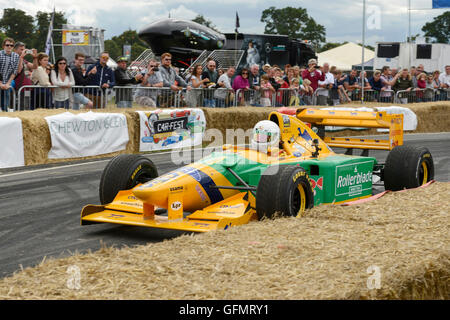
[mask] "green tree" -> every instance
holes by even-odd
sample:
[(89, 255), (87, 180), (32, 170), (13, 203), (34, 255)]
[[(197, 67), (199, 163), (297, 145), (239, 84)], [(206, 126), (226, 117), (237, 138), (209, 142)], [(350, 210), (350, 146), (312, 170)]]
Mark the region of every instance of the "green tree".
[(433, 42), (438, 43), (450, 43), (450, 11), (446, 11), (446, 12), (434, 18), (432, 22), (428, 22), (421, 28), (424, 33), (425, 37), (433, 38)]
[(138, 43), (134, 43), (131, 48), (131, 61), (133, 61), (138, 58), (140, 54), (147, 49), (147, 46), (142, 46), (142, 45)]
[(306, 21), (306, 24), (302, 31), (303, 37), (303, 39), (312, 41), (317, 47), (319, 43), (322, 43), (326, 41), (325, 35), (326, 33), (325, 28), (323, 25), (317, 24), (313, 18), (310, 18), (310, 19)]
[(198, 14), (192, 21), (198, 23), (207, 27), (217, 32), (220, 32), (217, 28), (212, 22), (211, 20), (205, 18), (202, 14)]
[(34, 32), (34, 18), (23, 11), (18, 9), (12, 8), (5, 8), (3, 11), (3, 16), (0, 20), (0, 29), (4, 31), (5, 35), (12, 38), (16, 41), (21, 41), (26, 43), (30, 42), (33, 36)]
[(307, 10), (303, 8), (286, 7), (281, 9), (277, 9), (273, 6), (262, 11), (262, 15), (260, 21), (266, 23), (264, 33), (267, 34), (276, 34), (287, 35), (292, 38), (298, 38), (308, 40), (316, 44), (321, 42), (325, 42), (325, 27), (316, 23), (314, 19), (308, 15)]
[(0, 31), (0, 44), (4, 42), (2, 41), (7, 37), (5, 33)]
[[(370, 50), (375, 51), (375, 47), (371, 46), (366, 44), (365, 47), (365, 48)], [(363, 46), (362, 43), (358, 43), (359, 46), (360, 44), (361, 48)]]
[(326, 43), (325, 43), (321, 46), (318, 48), (317, 52), (319, 53), (325, 51), (330, 50), (334, 48), (338, 47), (348, 42), (338, 43), (337, 41), (336, 43), (332, 42), (328, 42)]
[[(36, 15), (36, 31), (33, 40), (33, 47), (37, 49), (39, 53), (45, 50), (47, 37), (50, 23), (51, 22), (52, 12), (46, 12), (38, 11)], [(62, 29), (63, 24), (67, 24), (67, 20), (64, 15), (64, 12), (55, 12), (54, 22), (53, 25), (53, 29)], [(52, 37), (54, 44), (62, 44), (62, 33), (54, 31)], [(55, 56), (57, 57), (62, 54), (62, 48), (59, 46), (55, 46)]]
[(131, 45), (131, 60), (136, 59), (144, 50), (149, 47), (139, 38), (136, 30), (129, 29), (122, 33), (121, 35), (112, 37), (110, 40), (105, 40), (105, 50), (109, 52), (111, 58), (116, 59), (118, 57), (123, 55), (123, 45)]
[(104, 44), (105, 50), (106, 51), (109, 53), (110, 57), (114, 59), (114, 61), (118, 57), (122, 55), (122, 48), (117, 45), (115, 41), (111, 40), (105, 40)]

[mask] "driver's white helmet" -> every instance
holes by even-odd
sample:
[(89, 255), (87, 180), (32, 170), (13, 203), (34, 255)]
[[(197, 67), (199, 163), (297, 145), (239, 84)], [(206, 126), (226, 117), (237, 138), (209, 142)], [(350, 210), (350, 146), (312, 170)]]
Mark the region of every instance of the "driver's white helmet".
[(277, 124), (268, 120), (264, 120), (257, 123), (253, 129), (253, 134), (251, 142), (251, 148), (267, 154), (268, 150), (274, 149), (279, 147), (280, 135), (280, 130)]

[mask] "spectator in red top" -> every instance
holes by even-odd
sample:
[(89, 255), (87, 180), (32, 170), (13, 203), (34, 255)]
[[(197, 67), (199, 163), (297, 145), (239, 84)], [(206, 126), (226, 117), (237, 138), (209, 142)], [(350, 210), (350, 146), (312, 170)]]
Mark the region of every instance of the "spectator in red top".
[(285, 106), (289, 105), (289, 102), (290, 90), (285, 90), (289, 88), (289, 83), (285, 81), (282, 77), (277, 76), (275, 79), (276, 83), (280, 85), (280, 89), (285, 89), (283, 90), (278, 90), (276, 94), (276, 98), (277, 106)]
[(314, 59), (310, 59), (308, 62), (308, 69), (304, 70), (301, 75), (303, 80), (307, 79), (311, 81), (311, 85), (310, 83), (311, 88), (315, 91), (318, 87), (318, 82), (321, 81), (325, 81), (325, 74), (318, 70), (317, 61)]
[(417, 91), (416, 96), (419, 100), (420, 103), (423, 100), (424, 96), (424, 92), (427, 87), (427, 77), (426, 73), (422, 72), (416, 77), (417, 81)]

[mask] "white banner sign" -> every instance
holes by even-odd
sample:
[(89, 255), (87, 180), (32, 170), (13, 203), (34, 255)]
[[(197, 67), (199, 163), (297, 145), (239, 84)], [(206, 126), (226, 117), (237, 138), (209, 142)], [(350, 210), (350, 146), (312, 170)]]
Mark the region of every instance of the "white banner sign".
[(66, 112), (58, 115), (45, 117), (49, 127), (51, 137), (52, 147), (48, 154), (48, 158), (53, 159), (86, 157), (110, 153), (126, 149), (129, 139), (127, 123), (125, 115), (113, 113), (97, 113), (91, 112), (76, 114)]
[(18, 118), (0, 117), (0, 168), (16, 167), (25, 165), (24, 160), (23, 131), (22, 130), (22, 121)]
[(140, 151), (148, 151), (180, 148), (198, 145), (202, 143), (203, 135), (206, 128), (206, 120), (202, 109), (167, 109), (163, 110), (159, 109), (154, 111), (137, 111), (140, 118)]

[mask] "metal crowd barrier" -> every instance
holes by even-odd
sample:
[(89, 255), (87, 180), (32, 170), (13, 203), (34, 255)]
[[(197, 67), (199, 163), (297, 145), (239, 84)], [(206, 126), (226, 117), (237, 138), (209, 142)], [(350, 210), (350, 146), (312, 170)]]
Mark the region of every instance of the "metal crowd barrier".
[(181, 102), (186, 105), (191, 107), (195, 106), (210, 107), (215, 107), (219, 108), (235, 106), (235, 101), (236, 93), (232, 90), (225, 88), (193, 88), (189, 90), (183, 89), (181, 93)]
[(431, 89), (433, 88), (420, 89), (416, 88), (411, 90), (401, 90), (396, 92), (395, 98), (395, 102), (403, 104), (411, 103), (430, 102), (442, 101), (446, 101), (450, 100), (450, 89)]
[[(394, 102), (395, 92), (392, 90), (386, 90), (380, 91), (369, 89), (364, 90), (364, 95), (362, 98), (362, 90), (356, 89), (358, 90), (348, 91), (342, 88), (334, 89), (330, 89), (318, 88), (315, 92), (313, 96), (313, 105), (329, 105), (333, 106), (346, 103), (347, 102), (354, 102), (358, 101), (371, 102), (392, 103)], [(327, 99), (322, 98), (321, 101), (320, 93), (328, 89), (329, 93)]]
[[(296, 107), (306, 105), (328, 105), (332, 106), (344, 103), (348, 101), (356, 101), (394, 103), (411, 103), (450, 100), (450, 89), (414, 89), (410, 91), (401, 91), (395, 92), (391, 90), (378, 91), (374, 90), (364, 90), (364, 95), (362, 99), (360, 89), (350, 92), (340, 89), (329, 89), (319, 88), (311, 95), (307, 95), (301, 90), (289, 88), (282, 88), (275, 92), (265, 89), (257, 90), (247, 89), (231, 90), (224, 88), (213, 89), (205, 88), (193, 88), (189, 90), (184, 89), (176, 91), (166, 87), (159, 88), (135, 86), (116, 86), (111, 89), (105, 90), (97, 86), (73, 86), (69, 105), (69, 109), (80, 109), (90, 100), (94, 108), (105, 108), (108, 102), (108, 90), (115, 98), (115, 104), (119, 107), (132, 107), (134, 103), (141, 106), (154, 107), (226, 107), (249, 106), (269, 106), (273, 107), (292, 106)], [(2, 107), (9, 111), (32, 110), (39, 108), (54, 108), (53, 93), (57, 86), (45, 86), (28, 85), (20, 88), (16, 94), (12, 87), (8, 102), (2, 102)], [(324, 91), (328, 91), (328, 95), (323, 95)]]
[(261, 101), (260, 101), (262, 94), (261, 96), (261, 91), (259, 91), (251, 89), (237, 89), (235, 95), (235, 105), (233, 106), (261, 106)]
[(14, 107), (16, 104), (16, 92), (15, 90), (12, 86), (10, 89), (6, 90), (1, 90), (0, 101), (0, 112), (7, 112), (14, 111)]
[(166, 87), (157, 88), (153, 87), (142, 87), (138, 85), (134, 86), (119, 86), (114, 87), (115, 93), (115, 104), (119, 107), (130, 107), (132, 102), (141, 106), (154, 107), (204, 107), (229, 107), (235, 105), (235, 93), (231, 90), (223, 88), (214, 89), (202, 88), (183, 89), (176, 91)]
[[(50, 109), (55, 108), (54, 97), (54, 90), (59, 87), (54, 86), (24, 85), (20, 88), (17, 94), (17, 104), (14, 105), (14, 111), (31, 110), (42, 108)], [(91, 101), (94, 109), (105, 108), (106, 104), (104, 97), (104, 91), (98, 86), (71, 86), (72, 93), (70, 96), (69, 109), (79, 109), (82, 105), (86, 105), (88, 100)]]
[(182, 90), (176, 91), (166, 87), (145, 87), (138, 85), (131, 86), (116, 86), (113, 88), (115, 97), (115, 103), (117, 107), (132, 107), (133, 102), (141, 106), (150, 107), (183, 107), (186, 105), (183, 100)]

